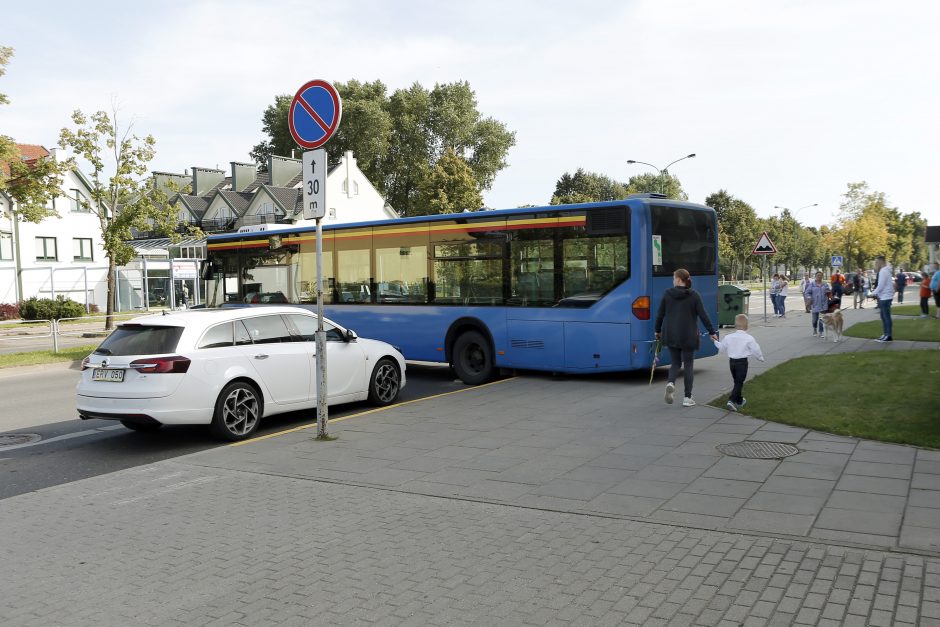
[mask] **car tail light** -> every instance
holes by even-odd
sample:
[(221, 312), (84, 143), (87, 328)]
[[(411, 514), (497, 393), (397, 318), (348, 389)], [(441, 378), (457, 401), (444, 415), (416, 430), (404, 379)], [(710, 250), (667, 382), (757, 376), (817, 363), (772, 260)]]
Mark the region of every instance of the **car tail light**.
[(632, 304), (632, 311), (635, 317), (640, 320), (650, 320), (650, 300), (648, 296), (640, 296), (635, 299)]
[(132, 361), (129, 365), (129, 367), (136, 370), (141, 373), (186, 373), (191, 363), (190, 359), (180, 356), (172, 356), (168, 357), (161, 357), (145, 358)]
[(90, 368), (90, 356), (87, 356), (81, 360), (81, 370), (85, 370)]

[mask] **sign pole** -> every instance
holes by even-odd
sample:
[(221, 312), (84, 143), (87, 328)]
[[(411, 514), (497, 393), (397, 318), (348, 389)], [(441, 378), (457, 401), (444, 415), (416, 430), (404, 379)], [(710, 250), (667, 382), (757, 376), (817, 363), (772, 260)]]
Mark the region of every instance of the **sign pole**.
[(316, 218), (316, 264), (317, 270), (316, 281), (318, 328), (315, 336), (317, 376), (316, 382), (317, 386), (317, 437), (324, 440), (327, 436), (328, 409), (326, 387), (327, 376), (326, 367), (327, 356), (326, 335), (324, 328), (322, 257), (322, 241), (323, 237), (322, 218)]
[(303, 181), (303, 216), (305, 220), (316, 220), (316, 286), (318, 326), (315, 334), (317, 414), (317, 439), (328, 439), (327, 428), (328, 419), (327, 378), (327, 345), (324, 325), (322, 251), (323, 229), (322, 222), (326, 209), (326, 190), (327, 160), (326, 151), (322, 147), (336, 132), (342, 116), (342, 105), (340, 96), (334, 86), (325, 81), (319, 79), (306, 82), (296, 93), (289, 107), (288, 122), (290, 132), (297, 144), (306, 149), (302, 157)]
[(764, 308), (764, 320), (765, 324), (768, 320), (767, 313), (767, 301), (768, 297), (767, 286), (767, 274), (765, 269), (766, 265), (766, 255), (762, 255), (762, 262), (763, 290), (764, 296), (763, 300)]

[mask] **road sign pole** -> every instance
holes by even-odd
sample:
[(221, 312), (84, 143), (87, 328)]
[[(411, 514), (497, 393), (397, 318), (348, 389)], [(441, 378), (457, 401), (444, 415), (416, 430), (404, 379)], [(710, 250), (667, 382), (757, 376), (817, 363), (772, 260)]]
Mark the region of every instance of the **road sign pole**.
[(765, 269), (766, 265), (766, 255), (762, 255), (762, 271), (763, 281), (764, 291), (763, 289), (764, 297), (764, 323), (768, 322), (767, 309), (768, 290), (767, 289), (767, 274)]
[(322, 218), (316, 218), (316, 285), (318, 326), (315, 338), (316, 342), (316, 356), (317, 376), (316, 380), (317, 402), (317, 438), (327, 438), (328, 407), (327, 402), (327, 374), (326, 369), (327, 353), (326, 334), (324, 329), (322, 255), (322, 241), (323, 237)]

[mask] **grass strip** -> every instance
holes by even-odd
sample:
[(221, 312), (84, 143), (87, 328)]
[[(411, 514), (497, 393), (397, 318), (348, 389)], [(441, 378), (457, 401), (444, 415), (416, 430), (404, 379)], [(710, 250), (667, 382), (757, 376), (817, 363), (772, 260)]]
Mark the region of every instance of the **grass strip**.
[[(935, 318), (913, 318), (892, 316), (892, 339), (898, 341), (917, 341), (940, 342), (940, 321)], [(874, 339), (880, 337), (884, 331), (880, 320), (876, 320), (856, 323), (845, 330), (844, 335), (852, 337)]]
[[(919, 304), (914, 305), (899, 305), (892, 307), (892, 315), (909, 316), (919, 316), (922, 314)], [(929, 315), (936, 317), (936, 309), (935, 305), (931, 304), (929, 306)], [(931, 303), (933, 300), (931, 297)]]
[(73, 361), (80, 360), (89, 354), (96, 348), (98, 344), (91, 344), (74, 347), (62, 348), (57, 354), (51, 350), (46, 350), (4, 354), (0, 354), (0, 368), (4, 368)]
[[(748, 381), (745, 387), (746, 405), (742, 413), (761, 419), (840, 435), (936, 448), (940, 448), (940, 391), (934, 383), (940, 375), (940, 349), (908, 351), (875, 351), (801, 357), (785, 362)], [(723, 395), (708, 404), (724, 409), (729, 395)]]

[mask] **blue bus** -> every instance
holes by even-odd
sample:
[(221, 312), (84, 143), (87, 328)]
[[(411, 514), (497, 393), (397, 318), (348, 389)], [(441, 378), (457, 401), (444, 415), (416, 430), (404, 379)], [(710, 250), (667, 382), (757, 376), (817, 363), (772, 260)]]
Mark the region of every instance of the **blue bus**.
[[(460, 379), (469, 384), (483, 383), (501, 369), (525, 369), (569, 373), (592, 373), (651, 368), (654, 317), (663, 291), (672, 286), (673, 270), (688, 269), (713, 321), (717, 322), (717, 228), (715, 211), (705, 206), (672, 200), (657, 194), (638, 194), (619, 201), (471, 212), (324, 226), (323, 247), (324, 304), (326, 316), (366, 337), (380, 339), (397, 346), (408, 360), (450, 363)], [(230, 303), (275, 303), (316, 304), (316, 236), (314, 227), (291, 227), (283, 230), (212, 235), (207, 240), (207, 307)], [(715, 354), (713, 344), (704, 341), (697, 357)]]

